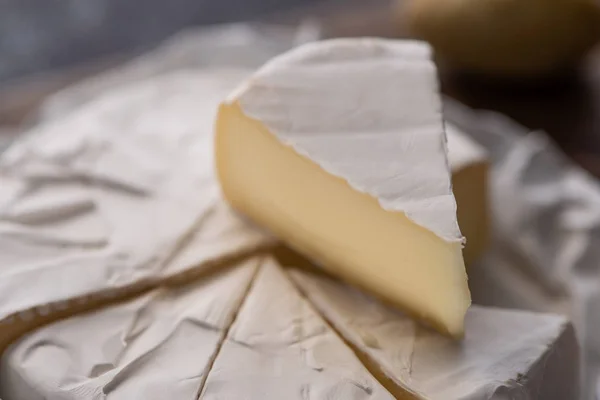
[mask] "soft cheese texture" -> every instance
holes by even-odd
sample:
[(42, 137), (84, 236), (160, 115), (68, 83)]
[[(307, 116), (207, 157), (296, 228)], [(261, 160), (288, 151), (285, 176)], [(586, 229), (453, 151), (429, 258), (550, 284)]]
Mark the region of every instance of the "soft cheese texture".
[(226, 270), (201, 282), (177, 288), (162, 288), (131, 301), (55, 323), (26, 336), (10, 347), (2, 358), (0, 373), (0, 396), (11, 400), (74, 399), (161, 399), (196, 400), (202, 383), (230, 324), (246, 293), (259, 264), (260, 259), (251, 259), (237, 267)]
[(293, 279), (318, 310), (363, 358), (375, 376), (387, 384), (388, 389), (400, 399), (437, 400), (504, 400), (509, 399), (554, 400), (577, 399), (579, 383), (578, 374), (579, 365), (577, 344), (573, 329), (565, 318), (555, 315), (503, 310), (473, 306), (466, 316), (466, 336), (462, 343), (457, 343), (418, 326), (409, 318), (344, 285), (327, 278), (296, 270), (291, 272)]
[(438, 86), (428, 47), (422, 43), (364, 39), (343, 39), (305, 45), (279, 57), (264, 66), (220, 108), (217, 124), (216, 152), (218, 173), (225, 196), (234, 207), (269, 229), (288, 243), (346, 280), (356, 283), (451, 335), (462, 336), (464, 316), (470, 301), (461, 249), (461, 237), (456, 218), (456, 204), (451, 188)]
[(356, 400), (361, 399), (394, 399), (391, 395), (372, 377), (352, 352), (297, 291), (281, 268), (272, 260), (262, 266), (244, 303), (209, 373), (201, 397), (207, 400), (228, 400), (251, 399), (271, 400), (338, 399)]
[(453, 192), (457, 202), (457, 210), (458, 220), (461, 231), (466, 236), (466, 244), (463, 250), (463, 256), (468, 266), (481, 257), (489, 242), (490, 228), (490, 213), (488, 201), (488, 177), (489, 163), (485, 149), (452, 124), (445, 124), (448, 141), (448, 158), (452, 173)]
[[(198, 271), (215, 262), (253, 251), (269, 242), (266, 236), (247, 226), (237, 218), (221, 200), (213, 169), (212, 136), (214, 117), (219, 101), (246, 73), (237, 71), (179, 72), (121, 88), (105, 95), (70, 114), (34, 128), (26, 138), (9, 149), (0, 160), (0, 352), (6, 343), (24, 330), (34, 327), (39, 317), (49, 318), (51, 313), (75, 307), (74, 299), (86, 300), (85, 296), (114, 296), (135, 287), (157, 284), (161, 280), (193, 271)], [(190, 239), (194, 244), (185, 255), (178, 255), (178, 249)]]
[(446, 156), (446, 150), (437, 80), (429, 49), (424, 43), (361, 39), (340, 39), (308, 44), (276, 58), (260, 69), (240, 91), (235, 93), (231, 101), (239, 103), (244, 113), (264, 124), (281, 141), (307, 157), (331, 174), (346, 180), (354, 189), (374, 196), (385, 210), (403, 212), (413, 221), (448, 241), (460, 241), (462, 237), (456, 219), (456, 204), (451, 192)]

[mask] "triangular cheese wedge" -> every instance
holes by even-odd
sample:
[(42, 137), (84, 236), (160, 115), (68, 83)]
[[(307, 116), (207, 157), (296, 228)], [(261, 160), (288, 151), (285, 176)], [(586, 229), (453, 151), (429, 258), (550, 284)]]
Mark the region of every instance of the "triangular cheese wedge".
[(42, 328), (24, 337), (10, 347), (3, 355), (0, 372), (0, 396), (7, 399), (117, 399), (196, 400), (203, 380), (218, 349), (250, 285), (259, 264), (259, 259), (252, 259), (236, 267), (224, 271), (201, 282), (178, 288), (159, 289), (135, 300), (64, 320)]
[(470, 300), (461, 248), (462, 236), (458, 229), (455, 198), (452, 194), (438, 86), (429, 48), (423, 43), (377, 39), (340, 39), (308, 44), (272, 60), (261, 69), (220, 107), (217, 123), (216, 151), (218, 175), (227, 200), (237, 209), (340, 277), (364, 288), (452, 336), (459, 337), (463, 334), (464, 316)]
[(374, 299), (329, 278), (295, 270), (290, 273), (301, 290), (338, 333), (352, 346), (372, 372), (397, 398), (411, 400), (479, 400), (498, 399), (561, 400), (578, 398), (579, 378), (579, 351), (573, 328), (565, 318), (557, 315), (503, 310), (473, 306), (466, 315), (466, 336), (460, 344), (417, 325), (409, 318), (380, 304)]
[[(223, 72), (205, 73), (180, 72), (123, 87), (105, 95), (70, 114), (34, 128), (24, 139), (13, 146), (0, 158), (0, 352), (8, 342), (29, 329), (84, 308), (105, 303), (110, 298), (155, 286), (164, 280), (201, 272), (210, 266), (269, 245), (271, 240), (236, 217), (221, 199), (213, 168), (212, 125), (219, 101), (243, 74)], [(191, 240), (194, 244), (185, 255), (178, 255), (179, 249)]]
[(207, 400), (228, 400), (249, 399), (272, 400), (333, 399), (394, 399), (370, 374), (354, 354), (314, 310), (295, 288), (281, 268), (271, 260), (262, 266), (242, 307), (208, 375), (201, 397)]

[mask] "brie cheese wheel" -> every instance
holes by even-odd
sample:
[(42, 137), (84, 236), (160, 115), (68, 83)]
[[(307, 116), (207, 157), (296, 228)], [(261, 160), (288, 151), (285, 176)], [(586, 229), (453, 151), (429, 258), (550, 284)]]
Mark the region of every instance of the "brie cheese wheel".
[(467, 334), (463, 342), (455, 342), (423, 327), (400, 313), (343, 284), (323, 276), (295, 270), (284, 271), (269, 257), (254, 257), (189, 285), (160, 288), (136, 299), (51, 324), (25, 336), (8, 348), (0, 361), (0, 396), (6, 400), (132, 398), (162, 399), (169, 397), (180, 399), (316, 399), (499, 400), (522, 398), (533, 400), (578, 399), (578, 349), (572, 328), (564, 318), (553, 315), (501, 310), (475, 306), (466, 314)]
[(458, 338), (463, 334), (464, 318), (470, 299), (461, 248), (463, 239), (458, 227), (455, 200), (452, 190), (435, 68), (430, 59), (430, 49), (422, 43), (379, 39), (338, 39), (304, 45), (272, 60), (257, 72), (220, 107), (217, 122), (216, 152), (217, 172), (225, 196), (232, 206), (335, 274), (364, 288), (432, 325), (442, 332)]
[(67, 319), (42, 328), (24, 337), (10, 347), (2, 357), (0, 372), (0, 396), (11, 400), (76, 399), (161, 399), (196, 400), (215, 355), (247, 291), (261, 260), (254, 257), (240, 265), (190, 285), (174, 288), (162, 288), (131, 301)]
[(466, 238), (466, 244), (463, 250), (464, 262), (469, 265), (480, 258), (486, 249), (490, 240), (490, 215), (488, 197), (488, 182), (489, 162), (486, 150), (454, 125), (445, 122), (448, 144), (448, 158), (452, 173), (452, 188), (457, 204), (457, 213), (460, 229)]
[[(106, 301), (113, 297), (154, 286), (166, 279), (185, 278), (188, 273), (199, 273), (211, 266), (252, 252), (273, 242), (267, 236), (248, 226), (233, 214), (222, 200), (214, 174), (212, 147), (212, 125), (219, 101), (245, 73), (236, 71), (180, 72), (125, 87), (107, 94), (66, 116), (34, 128), (27, 137), (6, 151), (0, 159), (0, 351), (14, 338), (39, 324)], [(178, 250), (189, 240), (195, 244), (180, 255)]]
[(261, 267), (228, 335), (220, 349), (207, 378), (200, 398), (208, 400), (227, 400), (250, 399), (273, 400), (334, 399), (394, 399), (367, 370), (352, 351), (325, 322), (295, 288), (282, 269), (273, 261), (269, 261)]
[(410, 319), (394, 310), (385, 307), (367, 296), (328, 278), (295, 270), (290, 273), (301, 290), (338, 333), (350, 344), (372, 372), (397, 398), (424, 400), (500, 400), (511, 399), (550, 400), (578, 399), (579, 369), (578, 347), (573, 328), (565, 318), (557, 315), (495, 309), (473, 306), (466, 315), (466, 338), (460, 343), (450, 340), (417, 325)]

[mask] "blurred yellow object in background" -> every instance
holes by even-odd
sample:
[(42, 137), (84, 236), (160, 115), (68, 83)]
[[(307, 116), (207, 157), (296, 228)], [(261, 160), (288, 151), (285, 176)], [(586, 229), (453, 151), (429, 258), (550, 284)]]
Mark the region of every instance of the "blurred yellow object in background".
[(600, 37), (600, 4), (593, 0), (412, 0), (399, 2), (400, 17), (414, 35), (431, 43), (440, 59), (450, 67), (461, 71), (493, 75), (514, 76), (547, 75), (574, 66), (594, 45)]

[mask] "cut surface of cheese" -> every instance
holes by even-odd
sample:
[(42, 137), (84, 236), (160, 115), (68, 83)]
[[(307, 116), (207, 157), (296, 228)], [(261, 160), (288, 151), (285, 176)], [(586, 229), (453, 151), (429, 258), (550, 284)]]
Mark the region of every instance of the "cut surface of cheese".
[[(0, 159), (0, 352), (11, 339), (42, 321), (49, 322), (57, 312), (64, 316), (86, 304), (106, 302), (108, 298), (157, 284), (165, 279), (200, 271), (213, 264), (245, 254), (267, 245), (270, 239), (236, 217), (222, 200), (214, 174), (212, 127), (219, 102), (246, 73), (234, 71), (178, 72), (120, 88), (101, 97), (70, 114), (33, 128), (25, 138), (7, 150)], [(194, 244), (183, 255), (178, 252), (189, 240)]]
[(54, 323), (25, 336), (10, 347), (3, 356), (0, 368), (0, 397), (13, 400), (72, 399), (166, 399), (197, 400), (201, 384), (256, 272), (261, 259), (254, 258), (202, 281), (178, 288), (161, 288), (134, 300)]
[(452, 124), (445, 124), (448, 141), (448, 158), (452, 173), (452, 188), (457, 204), (457, 213), (460, 229), (466, 238), (466, 244), (463, 250), (465, 264), (469, 265), (481, 257), (486, 249), (490, 239), (490, 213), (488, 199), (488, 177), (489, 163), (485, 149)]
[(351, 350), (333, 331), (295, 288), (283, 270), (273, 261), (268, 261), (261, 268), (223, 344), (209, 373), (201, 395), (201, 399), (216, 400), (260, 399), (265, 400), (342, 399), (394, 399), (391, 395), (373, 378)]
[(345, 285), (325, 277), (296, 270), (290, 272), (293, 279), (301, 290), (326, 319), (352, 346), (372, 372), (397, 398), (415, 400), (499, 400), (512, 399), (551, 400), (577, 399), (579, 383), (579, 351), (573, 328), (565, 318), (557, 315), (505, 310), (473, 306), (466, 315), (466, 337), (460, 344), (417, 325), (410, 318)]
[(279, 57), (264, 66), (220, 108), (217, 121), (216, 153), (217, 171), (225, 197), (232, 206), (335, 274), (364, 288), (434, 326), (443, 333), (458, 337), (463, 334), (464, 316), (470, 300), (461, 248), (462, 239), (456, 219), (456, 204), (451, 188), (438, 86), (428, 47), (422, 43), (369, 39), (340, 39), (305, 45)]

